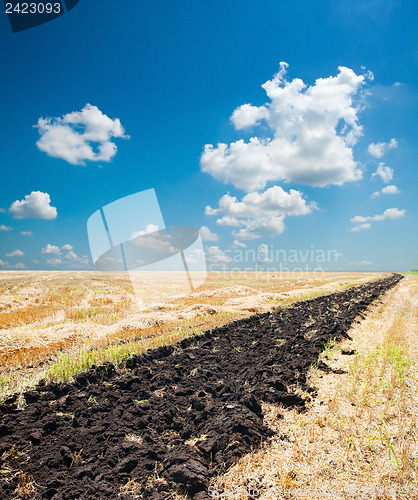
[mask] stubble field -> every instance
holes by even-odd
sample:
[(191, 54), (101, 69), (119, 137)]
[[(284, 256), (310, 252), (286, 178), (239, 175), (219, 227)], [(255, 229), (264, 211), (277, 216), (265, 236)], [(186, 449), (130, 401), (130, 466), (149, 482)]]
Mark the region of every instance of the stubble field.
[[(4, 276), (1, 315), (8, 321), (1, 351), (4, 403), (0, 406), (3, 423), (0, 427), (2, 498), (97, 498), (195, 498), (244, 499), (263, 498), (325, 498), (332, 489), (333, 498), (393, 498), (393, 484), (414, 499), (418, 465), (415, 403), (418, 385), (415, 371), (417, 319), (417, 280), (412, 276), (365, 274), (332, 274), (302, 277), (263, 275), (211, 277), (203, 288), (187, 297), (141, 308), (124, 275), (45, 273), (8, 273)], [(164, 347), (114, 366), (105, 362), (183, 340), (173, 347)], [(42, 378), (43, 382), (34, 390), (8, 397), (17, 388), (27, 387)], [(76, 374), (92, 365), (97, 366), (81, 375)], [(75, 378), (75, 383), (53, 383)]]

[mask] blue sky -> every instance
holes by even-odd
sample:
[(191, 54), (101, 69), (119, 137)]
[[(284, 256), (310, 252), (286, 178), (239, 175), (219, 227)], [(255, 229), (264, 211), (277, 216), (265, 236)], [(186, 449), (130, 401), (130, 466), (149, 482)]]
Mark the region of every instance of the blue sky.
[(81, 0), (73, 10), (55, 21), (13, 35), (5, 14), (0, 16), (2, 129), (0, 205), (0, 269), (92, 269), (86, 221), (98, 209), (118, 199), (154, 187), (166, 225), (189, 225), (200, 229), (212, 266), (243, 267), (242, 252), (255, 250), (259, 267), (279, 267), (274, 253), (280, 250), (281, 263), (291, 269), (306, 264), (302, 256), (295, 263), (294, 252), (333, 251), (339, 256), (320, 263), (325, 270), (368, 271), (401, 271), (417, 267), (417, 118), (418, 49), (416, 23), (418, 7), (416, 0), (244, 1), (114, 2), (107, 0)]

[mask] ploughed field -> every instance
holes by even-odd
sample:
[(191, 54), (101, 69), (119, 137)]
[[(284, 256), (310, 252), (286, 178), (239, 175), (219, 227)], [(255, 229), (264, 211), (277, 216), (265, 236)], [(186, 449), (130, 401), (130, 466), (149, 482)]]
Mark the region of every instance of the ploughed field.
[(401, 280), (402, 275), (392, 275), (384, 278), (311, 300), (296, 303), (291, 307), (238, 320), (195, 337), (130, 358), (122, 365), (105, 364), (78, 375), (72, 384), (41, 384), (20, 396), (12, 396), (0, 405), (0, 438), (1, 498), (73, 499), (86, 498), (132, 498), (167, 499), (176, 491), (185, 492), (195, 500), (209, 498), (208, 489), (210, 477), (223, 472), (244, 454), (256, 448), (272, 434), (263, 423), (262, 401), (303, 408), (305, 397), (314, 396), (315, 389), (306, 385), (306, 375), (310, 366), (316, 363), (325, 344), (332, 339), (341, 340), (347, 337), (350, 326), (372, 302)]

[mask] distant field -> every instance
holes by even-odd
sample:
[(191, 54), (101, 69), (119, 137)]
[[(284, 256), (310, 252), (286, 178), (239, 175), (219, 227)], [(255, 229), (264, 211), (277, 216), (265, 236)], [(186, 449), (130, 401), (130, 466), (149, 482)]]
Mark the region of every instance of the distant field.
[(306, 274), (295, 277), (290, 274), (250, 273), (237, 275), (230, 273), (211, 273), (204, 285), (188, 296), (174, 298), (168, 302), (143, 305), (135, 294), (127, 274), (117, 274), (90, 272), (43, 272), (1, 271), (0, 279), (0, 397), (32, 384), (44, 376), (51, 380), (67, 379), (82, 369), (106, 360), (118, 362), (125, 356), (153, 347), (174, 342), (183, 338), (252, 314), (286, 306), (295, 301), (338, 290), (366, 281), (380, 277), (379, 273), (336, 273)]

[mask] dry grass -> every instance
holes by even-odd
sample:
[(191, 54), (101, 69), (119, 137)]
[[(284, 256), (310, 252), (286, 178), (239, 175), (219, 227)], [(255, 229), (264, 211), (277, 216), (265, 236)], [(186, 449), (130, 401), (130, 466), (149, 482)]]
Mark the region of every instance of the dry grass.
[(152, 348), (171, 343), (257, 312), (264, 312), (289, 305), (297, 300), (309, 298), (355, 285), (359, 282), (380, 277), (375, 274), (354, 274), (326, 273), (322, 275), (282, 276), (265, 273), (252, 273), (237, 276), (232, 273), (213, 273), (199, 290), (185, 297), (145, 307), (139, 304), (127, 275), (89, 272), (9, 272), (0, 272), (0, 400), (11, 393), (19, 392), (35, 384), (45, 376), (50, 380), (69, 380), (77, 372), (104, 361), (120, 362), (124, 357)]
[[(300, 414), (272, 405), (265, 405), (266, 420), (276, 434), (274, 438), (257, 452), (244, 457), (223, 476), (215, 479), (211, 487), (213, 498), (244, 500), (248, 499), (317, 498), (347, 499), (352, 498), (382, 499), (397, 498), (418, 498), (418, 367), (418, 279), (410, 276), (385, 296), (381, 305), (374, 305), (365, 320), (351, 330), (352, 342), (326, 350), (322, 356), (323, 361), (333, 368), (343, 368), (348, 372), (342, 375), (326, 374), (312, 367), (309, 382), (318, 388), (318, 395), (308, 406), (308, 410)], [(353, 356), (343, 355), (340, 347), (352, 347), (358, 352)]]

